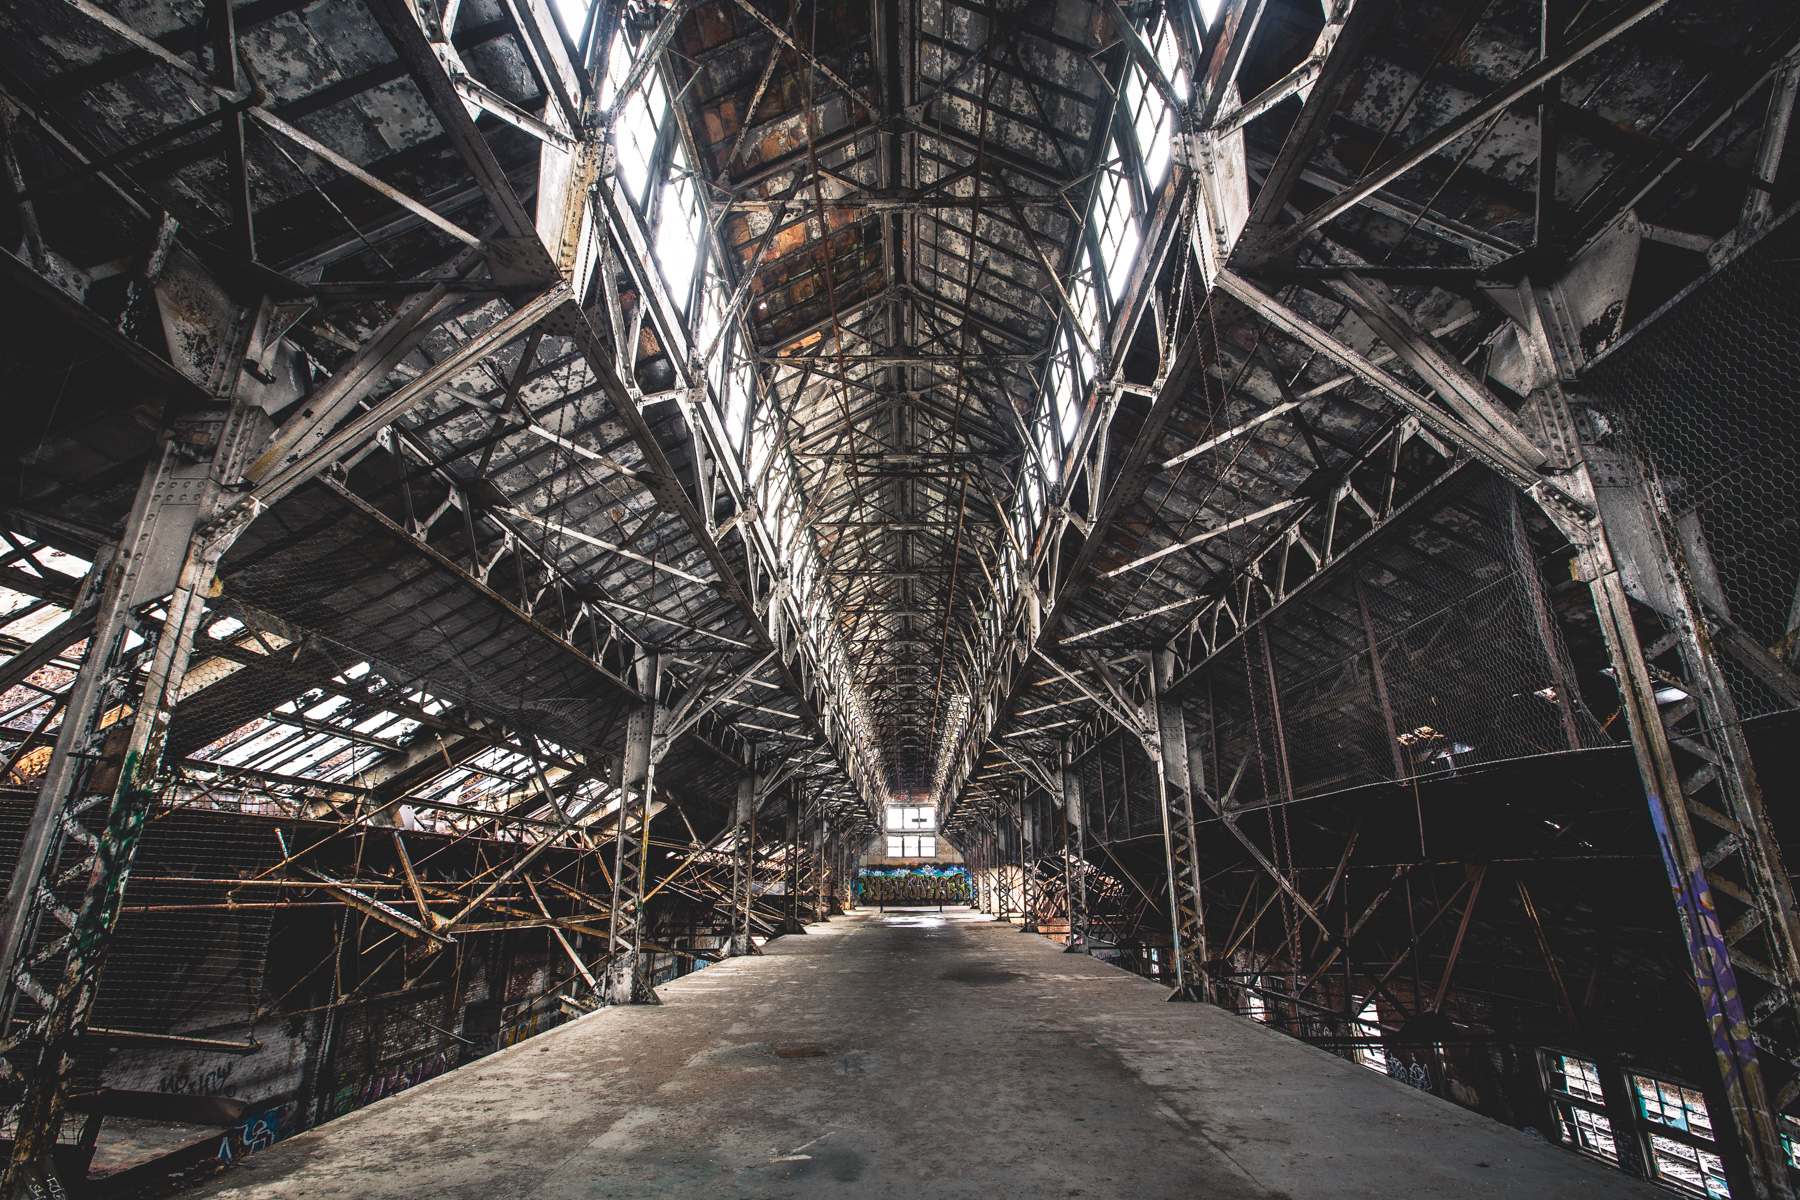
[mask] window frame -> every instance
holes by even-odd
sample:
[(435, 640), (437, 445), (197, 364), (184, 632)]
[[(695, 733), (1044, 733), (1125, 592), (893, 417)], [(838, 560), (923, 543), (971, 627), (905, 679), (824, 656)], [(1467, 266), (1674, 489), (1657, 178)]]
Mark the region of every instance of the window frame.
[[(1681, 1193), (1702, 1200), (1729, 1200), (1730, 1193), (1721, 1152), (1708, 1102), (1703, 1091), (1632, 1070), (1626, 1076), (1637, 1119), (1642, 1122), (1647, 1151), (1644, 1162), (1653, 1180)], [(1694, 1174), (1698, 1182), (1669, 1172), (1668, 1164), (1676, 1161)], [(1703, 1134), (1693, 1131), (1694, 1116), (1703, 1117), (1708, 1132)], [(1681, 1115), (1672, 1120), (1651, 1113), (1653, 1105), (1659, 1114), (1671, 1114), (1678, 1106)], [(1655, 1089), (1654, 1100), (1645, 1094), (1646, 1084)]]
[(888, 805), (884, 828), (888, 832), (923, 834), (937, 834), (936, 807), (927, 805)]
[[(1622, 1133), (1612, 1121), (1605, 1098), (1601, 1064), (1558, 1051), (1545, 1051), (1546, 1082), (1562, 1143), (1572, 1150), (1615, 1167), (1620, 1166), (1619, 1143)], [(1588, 1141), (1603, 1136), (1610, 1145), (1610, 1152)], [(1588, 1087), (1568, 1087), (1568, 1080), (1578, 1079), (1585, 1085), (1591, 1082), (1592, 1095)], [(1588, 1069), (1583, 1073), (1571, 1073), (1567, 1068), (1572, 1062)]]
[(886, 840), (886, 857), (892, 859), (907, 859), (928, 860), (937, 858), (937, 837), (936, 833), (924, 834), (887, 833), (883, 835)]

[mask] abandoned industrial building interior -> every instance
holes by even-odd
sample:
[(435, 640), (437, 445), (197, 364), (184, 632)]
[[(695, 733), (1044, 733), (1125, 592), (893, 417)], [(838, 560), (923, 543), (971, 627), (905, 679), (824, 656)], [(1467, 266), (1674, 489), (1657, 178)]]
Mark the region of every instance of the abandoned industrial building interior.
[(1800, 193), (1800, 9), (1789, 0), (10, 0), (0, 11), (0, 966), (0, 1197), (624, 1197), (1794, 1197), (1800, 1194), (1800, 911), (1784, 860), (1800, 857)]

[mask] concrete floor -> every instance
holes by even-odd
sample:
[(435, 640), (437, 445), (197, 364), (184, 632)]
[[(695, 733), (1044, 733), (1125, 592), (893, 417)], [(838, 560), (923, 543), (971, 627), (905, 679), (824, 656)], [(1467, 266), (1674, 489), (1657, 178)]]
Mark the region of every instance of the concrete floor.
[(575, 1200), (608, 1197), (775, 1198), (1122, 1197), (1134, 1200), (1259, 1197), (1668, 1197), (1600, 1166), (1212, 1007), (1164, 1003), (1164, 988), (973, 913), (861, 912), (772, 943), (762, 956), (722, 963), (662, 988), (663, 1006), (604, 1010), (249, 1157), (197, 1193), (234, 1200), (315, 1197)]

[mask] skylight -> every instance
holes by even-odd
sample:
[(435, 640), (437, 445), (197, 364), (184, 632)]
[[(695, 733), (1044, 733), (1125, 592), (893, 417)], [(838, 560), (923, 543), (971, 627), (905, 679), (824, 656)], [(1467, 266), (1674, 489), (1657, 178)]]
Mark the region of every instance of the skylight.
[(1117, 140), (1111, 143), (1111, 161), (1100, 177), (1094, 221), (1100, 244), (1111, 299), (1118, 300), (1130, 278), (1140, 240), (1137, 222), (1134, 216), (1130, 186)]

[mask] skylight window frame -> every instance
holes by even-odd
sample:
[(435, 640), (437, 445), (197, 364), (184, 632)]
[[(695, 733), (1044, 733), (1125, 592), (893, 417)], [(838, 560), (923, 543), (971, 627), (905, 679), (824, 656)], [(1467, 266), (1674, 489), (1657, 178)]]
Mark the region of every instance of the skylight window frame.
[[(1106, 320), (1109, 325), (1131, 281), (1138, 258), (1143, 250), (1143, 231), (1135, 214), (1143, 208), (1143, 197), (1138, 180), (1142, 169), (1135, 164), (1135, 156), (1128, 148), (1129, 131), (1116, 131), (1108, 142), (1108, 153), (1095, 178), (1094, 199), (1089, 218), (1091, 260), (1097, 267), (1096, 292), (1102, 292), (1106, 301)], [(1097, 286), (1102, 279), (1106, 285), (1103, 290)], [(1127, 139), (1121, 140), (1120, 132), (1127, 133)]]
[[(1129, 64), (1121, 88), (1118, 135), (1129, 137), (1140, 213), (1150, 211), (1149, 198), (1156, 195), (1168, 178), (1173, 164), (1175, 126), (1180, 114), (1171, 108), (1142, 66), (1135, 59)], [(1185, 101), (1191, 91), (1178, 47), (1178, 34), (1169, 13), (1153, 13), (1151, 23), (1141, 34), (1175, 93)]]
[[(840, 696), (841, 723), (863, 766), (864, 786), (883, 775), (879, 754), (867, 735), (866, 704), (849, 679), (836, 621), (818, 616), (820, 607), (830, 608), (818, 567), (819, 549), (811, 531), (794, 520), (801, 505), (770, 502), (771, 494), (797, 489), (798, 465), (785, 441), (778, 437), (780, 394), (773, 381), (750, 372), (754, 390), (743, 407), (742, 438), (731, 435), (725, 412), (727, 368), (713, 370), (721, 356), (715, 356), (704, 379), (694, 380), (704, 398), (693, 406), (696, 439), (715, 429), (719, 444), (713, 447), (722, 465), (729, 462), (737, 486), (763, 515), (743, 526), (745, 534), (764, 542), (777, 570), (791, 587), (795, 606), (807, 624), (806, 640), (823, 673)], [(694, 353), (693, 318), (714, 280), (727, 295), (732, 281), (708, 265), (722, 261), (718, 233), (704, 208), (704, 178), (690, 172), (691, 198), (687, 198), (697, 231), (697, 259), (690, 292), (678, 295), (660, 260), (652, 268), (665, 290), (676, 330), (666, 330), (664, 316), (650, 316), (673, 357), (678, 350)], [(700, 162), (670, 103), (661, 130), (663, 140), (641, 206), (621, 186), (621, 214), (627, 222), (635, 217), (645, 244), (657, 260), (663, 222), (670, 220), (669, 201), (683, 201), (679, 181), (672, 178), (677, 152), (689, 162)], [(663, 96), (679, 95), (663, 59), (646, 76), (660, 81)], [(748, 311), (733, 316), (730, 334), (754, 341)], [(782, 531), (764, 525), (771, 513), (789, 513), (789, 527)], [(597, 238), (614, 235), (609, 223), (594, 230)], [(689, 370), (687, 359), (676, 363), (678, 377)], [(766, 410), (770, 419), (757, 421)]]

